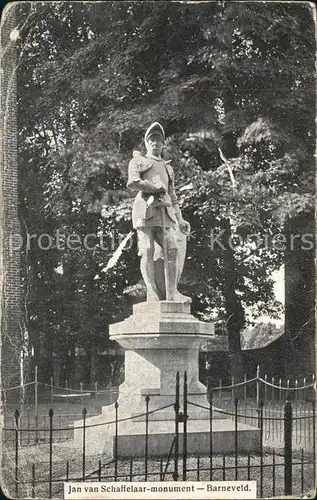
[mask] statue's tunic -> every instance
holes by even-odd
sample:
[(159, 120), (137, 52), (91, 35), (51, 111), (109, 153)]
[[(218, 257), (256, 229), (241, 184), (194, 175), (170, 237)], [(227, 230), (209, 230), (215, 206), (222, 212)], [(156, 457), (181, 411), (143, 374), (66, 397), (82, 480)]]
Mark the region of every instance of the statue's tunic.
[[(174, 172), (169, 162), (149, 157), (137, 151), (134, 151), (132, 160), (130, 161), (128, 169), (128, 179), (127, 188), (136, 189), (136, 183), (141, 180), (147, 180), (154, 184), (161, 181), (166, 188), (166, 194), (153, 194), (139, 191), (134, 201), (132, 212), (132, 220), (133, 228), (140, 229), (147, 227), (162, 226), (161, 206), (165, 206), (165, 226), (168, 227), (176, 228), (177, 220), (175, 214), (175, 207), (178, 203), (174, 183)], [(154, 202), (148, 203), (151, 196), (154, 196)]]

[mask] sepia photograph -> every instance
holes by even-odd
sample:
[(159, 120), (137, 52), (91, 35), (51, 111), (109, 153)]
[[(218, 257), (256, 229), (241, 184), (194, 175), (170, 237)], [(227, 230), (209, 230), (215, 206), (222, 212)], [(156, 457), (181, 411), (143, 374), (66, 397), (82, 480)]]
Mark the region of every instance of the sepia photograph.
[(3, 497), (14, 499), (172, 499), (314, 498), (316, 494), (316, 366), (315, 324), (316, 238), (316, 10), (313, 3), (296, 1), (69, 1), (7, 2), (1, 20), (0, 319), (1, 323), (0, 484)]

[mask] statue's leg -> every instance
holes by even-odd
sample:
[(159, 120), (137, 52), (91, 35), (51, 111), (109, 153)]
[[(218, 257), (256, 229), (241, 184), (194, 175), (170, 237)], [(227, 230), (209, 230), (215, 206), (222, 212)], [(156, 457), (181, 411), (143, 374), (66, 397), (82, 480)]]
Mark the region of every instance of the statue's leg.
[(183, 262), (182, 261), (183, 255), (180, 254), (181, 249), (178, 248), (178, 242), (176, 236), (176, 231), (169, 227), (166, 231), (167, 244), (168, 250), (168, 269), (170, 285), (170, 292), (171, 300), (176, 301), (186, 302), (191, 300), (190, 298), (180, 293), (177, 288), (183, 266)]
[(178, 257), (178, 266), (177, 285), (179, 282), (183, 271), (186, 254), (187, 242), (187, 237), (179, 228), (175, 231), (177, 232), (176, 239), (177, 239)]
[[(165, 300), (166, 296), (165, 286), (164, 267), (164, 258), (162, 246), (162, 237), (161, 232), (155, 231), (154, 234), (154, 259), (155, 273), (156, 287), (160, 300)], [(176, 232), (177, 250), (177, 273), (176, 286), (177, 288), (183, 271), (186, 253), (187, 237), (177, 226)]]
[(156, 258), (155, 255), (155, 250), (154, 253), (154, 260), (155, 278), (157, 294), (158, 294), (160, 300), (165, 300), (166, 298), (165, 284), (164, 267), (164, 259), (162, 258)]
[(147, 301), (158, 301), (159, 299), (156, 289), (155, 278), (154, 259), (153, 261), (154, 253), (154, 241), (151, 227), (150, 228), (138, 229), (138, 233), (139, 255), (141, 255), (141, 261), (140, 265), (141, 273), (145, 283), (147, 290)]

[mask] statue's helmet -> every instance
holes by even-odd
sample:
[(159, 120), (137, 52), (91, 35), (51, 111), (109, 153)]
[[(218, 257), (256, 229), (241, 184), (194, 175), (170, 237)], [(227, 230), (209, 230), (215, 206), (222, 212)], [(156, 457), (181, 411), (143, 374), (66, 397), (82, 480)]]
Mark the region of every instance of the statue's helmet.
[(148, 139), (148, 138), (153, 135), (160, 135), (165, 141), (165, 133), (163, 127), (157, 122), (153, 122), (148, 128), (145, 133), (144, 139), (146, 143)]

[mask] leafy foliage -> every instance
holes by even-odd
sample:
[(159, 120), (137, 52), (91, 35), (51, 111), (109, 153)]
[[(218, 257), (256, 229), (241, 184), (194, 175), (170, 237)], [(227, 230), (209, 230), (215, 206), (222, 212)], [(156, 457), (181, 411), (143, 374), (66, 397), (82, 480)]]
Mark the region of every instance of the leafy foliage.
[[(275, 302), (271, 274), (283, 261), (283, 252), (265, 239), (284, 232), (285, 221), (299, 214), (311, 212), (314, 206), (314, 23), (310, 5), (247, 3), (242, 7), (236, 3), (215, 3), (123, 2), (81, 3), (64, 2), (56, 4), (32, 3), (20, 5), (21, 19), (29, 18), (21, 33), (19, 70), (21, 215), (29, 232), (61, 231), (65, 236), (75, 233), (83, 238), (90, 233), (96, 234), (93, 250), (52, 249), (43, 253), (34, 244), (28, 255), (26, 282), (31, 293), (27, 297), (27, 326), (32, 344), (50, 339), (50, 352), (104, 344), (108, 324), (129, 313), (130, 298), (124, 291), (139, 282), (135, 240), (116, 266), (105, 277), (98, 274), (113, 251), (112, 245), (101, 248), (100, 235), (113, 243), (113, 234), (117, 241), (130, 230), (131, 195), (125, 188), (128, 162), (133, 148), (141, 147), (144, 130), (154, 120), (162, 121), (168, 137), (165, 154), (173, 160), (180, 204), (195, 233), (188, 243), (188, 252), (182, 286), (193, 298), (193, 312), (206, 320), (216, 319), (225, 323), (235, 340), (233, 352), (240, 349), (240, 332), (246, 323), (245, 310), (251, 307), (260, 314), (277, 315), (281, 307)], [(218, 235), (222, 244), (211, 245), (212, 235)], [(60, 265), (64, 274), (55, 273)]]

